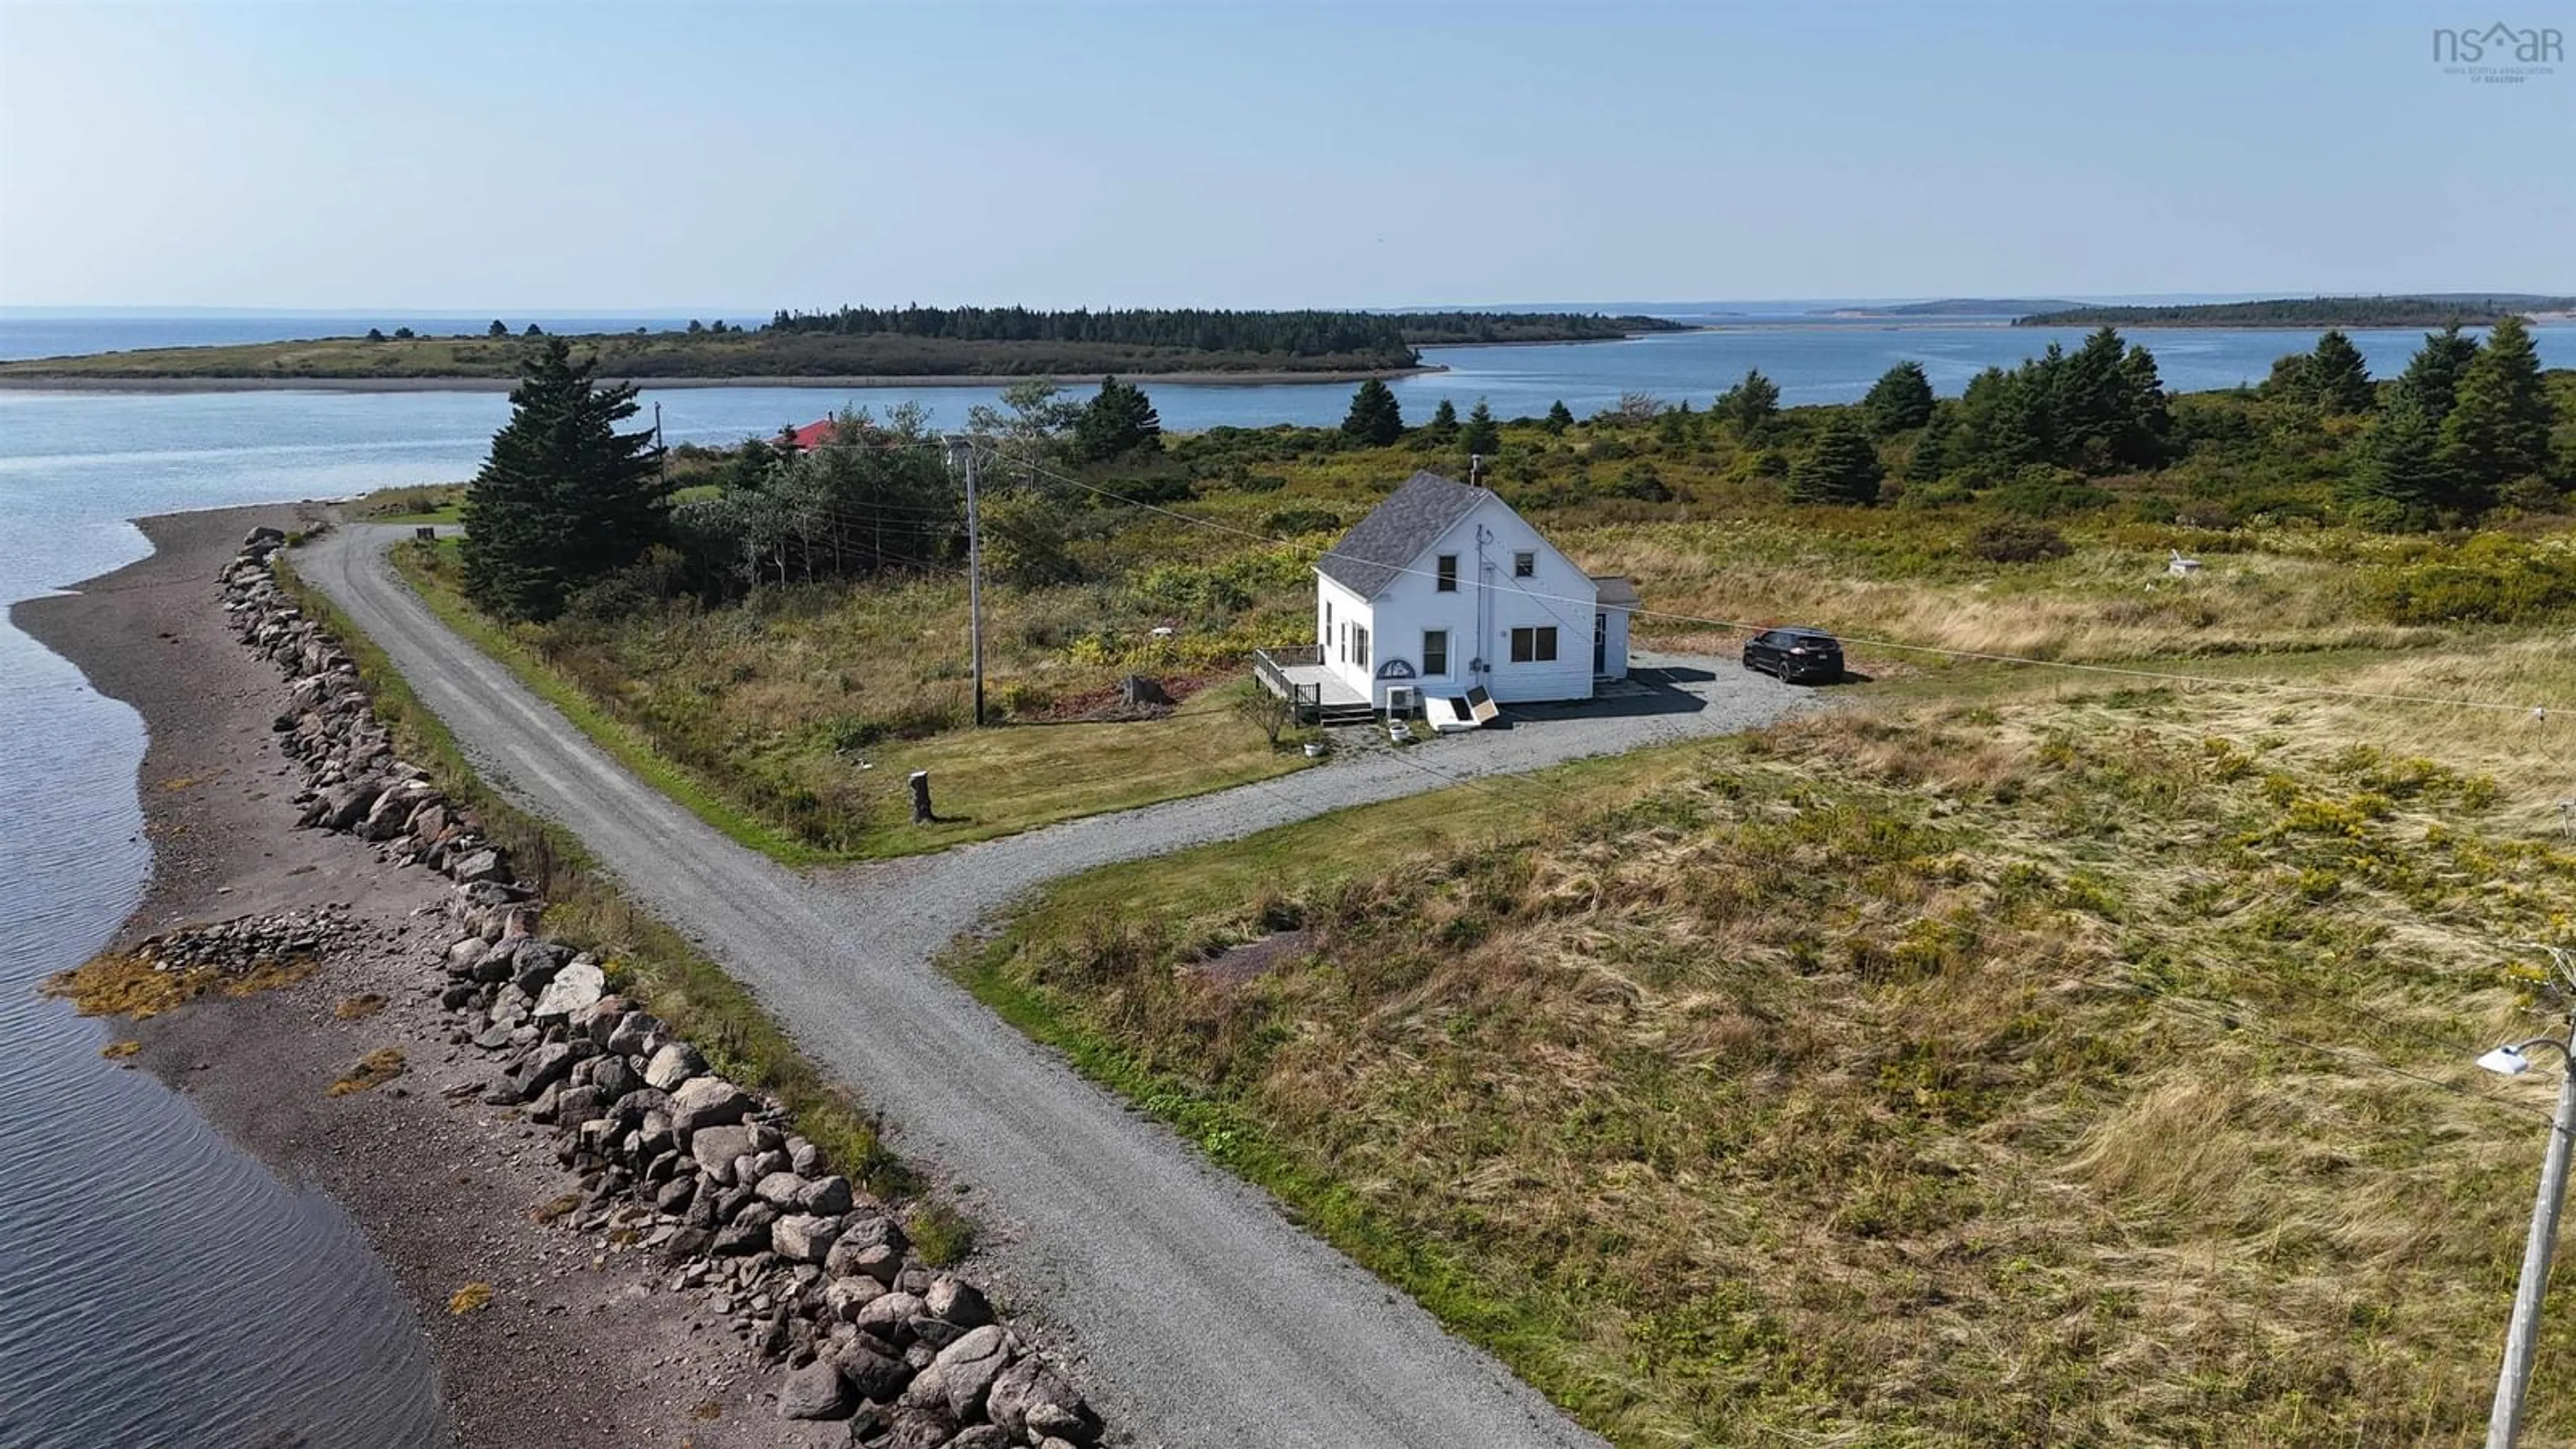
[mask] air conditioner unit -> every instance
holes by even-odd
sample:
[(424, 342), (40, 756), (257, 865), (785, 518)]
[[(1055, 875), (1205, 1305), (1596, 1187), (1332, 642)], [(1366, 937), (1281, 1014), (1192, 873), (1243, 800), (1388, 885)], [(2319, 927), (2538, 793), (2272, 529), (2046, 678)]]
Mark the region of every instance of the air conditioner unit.
[(1390, 686), (1386, 692), (1386, 710), (1388, 714), (1410, 716), (1418, 707), (1415, 688), (1408, 686)]

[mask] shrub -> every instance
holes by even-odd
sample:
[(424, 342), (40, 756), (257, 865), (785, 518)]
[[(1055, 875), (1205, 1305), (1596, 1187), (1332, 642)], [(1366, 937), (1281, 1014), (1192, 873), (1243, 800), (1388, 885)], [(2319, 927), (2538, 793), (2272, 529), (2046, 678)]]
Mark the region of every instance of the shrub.
[(2385, 618), (2399, 624), (2472, 623), (2512, 624), (2542, 622), (2576, 610), (2576, 551), (2560, 541), (2533, 544), (2503, 534), (2478, 534), (2453, 551), (2371, 569), (2363, 575), (2362, 594), (2367, 603)]
[(2010, 564), (2039, 562), (2066, 556), (2073, 548), (2058, 530), (2034, 519), (2007, 517), (1988, 522), (1968, 540), (1966, 547), (1971, 555), (1986, 562)]

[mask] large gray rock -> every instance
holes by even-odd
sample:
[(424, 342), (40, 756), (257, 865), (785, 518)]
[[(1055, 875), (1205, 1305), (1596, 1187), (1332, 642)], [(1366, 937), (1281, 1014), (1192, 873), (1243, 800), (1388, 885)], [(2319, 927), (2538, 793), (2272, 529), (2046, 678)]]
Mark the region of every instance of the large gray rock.
[(519, 939), (511, 951), (515, 985), (532, 999), (538, 996), (574, 956), (574, 951), (560, 943), (532, 938)]
[(918, 1296), (900, 1292), (888, 1292), (861, 1307), (852, 1322), (865, 1334), (898, 1349), (910, 1343), (912, 1337), (911, 1320), (921, 1315), (922, 1301)]
[(779, 1413), (782, 1418), (809, 1420), (835, 1419), (847, 1416), (854, 1408), (851, 1387), (838, 1364), (830, 1359), (818, 1359), (813, 1363), (788, 1375), (780, 1390)]
[(465, 853), (450, 861), (447, 868), (450, 878), (461, 884), (490, 881), (499, 883), (509, 878), (509, 865), (505, 854), (496, 847), (488, 846)]
[(716, 1234), (712, 1250), (719, 1255), (745, 1255), (768, 1250), (771, 1246), (771, 1230), (777, 1216), (774, 1209), (756, 1202), (745, 1207)]
[(993, 1425), (986, 1424), (968, 1427), (945, 1442), (941, 1449), (1013, 1449), (1013, 1441), (1010, 1435)]
[[(669, 1109), (674, 1131), (684, 1136), (690, 1136), (705, 1127), (738, 1123), (755, 1108), (755, 1101), (739, 1088), (721, 1078), (700, 1076), (684, 1081), (671, 1093)], [(648, 1069), (647, 1082), (654, 1085), (651, 1073)]]
[(890, 1403), (903, 1393), (913, 1376), (913, 1369), (899, 1358), (880, 1352), (861, 1339), (839, 1350), (838, 1361), (845, 1378), (861, 1396), (875, 1403)]
[(467, 936), (453, 943), (446, 952), (446, 968), (449, 975), (460, 978), (468, 977), (474, 974), (476, 968), (490, 951), (490, 947), (478, 936)]
[(799, 1213), (780, 1217), (771, 1227), (771, 1246), (779, 1257), (793, 1263), (819, 1264), (824, 1260), (839, 1230), (838, 1220)]
[[(749, 1127), (742, 1124), (724, 1124), (700, 1128), (686, 1138), (692, 1156), (698, 1158), (702, 1166), (712, 1169), (719, 1160), (729, 1167), (733, 1161), (748, 1154)], [(666, 1100), (664, 1112), (670, 1111)]]
[(966, 1329), (978, 1328), (994, 1322), (994, 1316), (985, 1295), (971, 1285), (949, 1275), (943, 1275), (934, 1282), (923, 1296), (926, 1310), (929, 1315)]
[(605, 993), (605, 977), (599, 965), (583, 960), (577, 959), (559, 970), (537, 999), (531, 1015), (538, 1021), (570, 1017), (577, 1013), (588, 1013)]
[(674, 1091), (683, 1084), (705, 1072), (706, 1066), (703, 1059), (694, 1047), (685, 1042), (672, 1042), (661, 1047), (649, 1060), (644, 1073), (645, 1084), (667, 1092)]
[(822, 1293), (827, 1313), (834, 1319), (845, 1322), (854, 1321), (858, 1311), (889, 1291), (872, 1277), (854, 1276), (829, 1280)]
[(1005, 1331), (994, 1324), (973, 1329), (940, 1352), (935, 1364), (944, 1384), (949, 1408), (962, 1423), (982, 1419), (989, 1390), (1009, 1364), (1013, 1356), (1011, 1343)]
[(820, 1178), (807, 1183), (797, 1205), (807, 1212), (825, 1216), (837, 1216), (847, 1213), (852, 1207), (853, 1196), (847, 1179), (836, 1175)]
[(1098, 1425), (1083, 1400), (1062, 1377), (1036, 1357), (1023, 1357), (1006, 1367), (989, 1388), (985, 1407), (988, 1420), (1013, 1434), (1034, 1439), (1051, 1435), (1084, 1444), (1096, 1436)]
[(761, 1199), (783, 1209), (794, 1209), (800, 1206), (809, 1184), (791, 1172), (780, 1170), (766, 1173), (755, 1179), (755, 1187)]
[(585, 1039), (575, 1039), (562, 1042), (548, 1043), (536, 1048), (519, 1073), (518, 1085), (522, 1094), (532, 1094), (566, 1076), (575, 1063), (595, 1053), (597, 1049)]

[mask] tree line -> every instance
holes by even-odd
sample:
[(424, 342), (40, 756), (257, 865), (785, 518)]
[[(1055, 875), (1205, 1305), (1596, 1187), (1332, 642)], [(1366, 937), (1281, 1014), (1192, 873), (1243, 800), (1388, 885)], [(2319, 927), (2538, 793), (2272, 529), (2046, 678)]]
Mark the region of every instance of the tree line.
[(2033, 313), (2014, 319), (2019, 326), (2186, 325), (2304, 328), (2315, 327), (2439, 327), (2447, 325), (2489, 325), (2509, 315), (2576, 308), (2576, 298), (2515, 294), (2444, 294), (2432, 295), (2333, 296), (2201, 304), (2082, 306)]

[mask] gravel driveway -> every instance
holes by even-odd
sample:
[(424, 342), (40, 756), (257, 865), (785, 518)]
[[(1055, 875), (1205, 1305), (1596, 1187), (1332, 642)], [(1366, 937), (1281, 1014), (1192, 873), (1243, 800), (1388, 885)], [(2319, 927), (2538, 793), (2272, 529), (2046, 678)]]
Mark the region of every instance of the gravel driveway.
[(1735, 731), (1792, 713), (1808, 695), (1725, 665), (1637, 656), (1646, 689), (1575, 719), (1562, 710), (1529, 711), (1511, 729), (1350, 756), (1273, 781), (886, 864), (799, 875), (733, 843), (615, 764), (500, 666), (445, 629), (392, 572), (382, 552), (402, 529), (352, 525), (296, 551), (293, 565), (375, 640), (493, 784), (574, 831), (640, 903), (683, 930), (760, 996), (812, 1056), (886, 1114), (895, 1146), (963, 1186), (989, 1237), (989, 1272), (1025, 1320), (1056, 1325), (1096, 1404), (1140, 1444), (1318, 1449), (1599, 1444), (1485, 1354), (1449, 1336), (1425, 1311), (1281, 1218), (1276, 1206), (1007, 1027), (930, 964), (957, 934), (1041, 881), (1103, 864), (1243, 835), (1325, 811), (1665, 740)]

